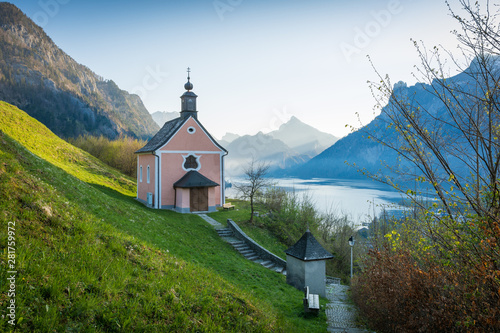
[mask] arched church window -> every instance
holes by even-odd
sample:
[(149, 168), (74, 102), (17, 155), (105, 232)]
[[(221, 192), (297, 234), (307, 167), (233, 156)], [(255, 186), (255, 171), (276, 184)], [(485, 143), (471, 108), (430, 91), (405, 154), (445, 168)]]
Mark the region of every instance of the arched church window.
[(196, 156), (190, 155), (189, 156), (185, 158), (184, 167), (184, 169), (196, 169), (198, 168), (198, 164)]

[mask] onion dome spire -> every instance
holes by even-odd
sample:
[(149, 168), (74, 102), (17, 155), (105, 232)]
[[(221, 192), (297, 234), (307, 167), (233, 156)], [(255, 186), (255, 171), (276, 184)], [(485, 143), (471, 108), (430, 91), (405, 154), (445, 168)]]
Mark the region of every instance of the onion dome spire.
[(193, 89), (193, 85), (190, 81), (190, 71), (191, 71), (189, 67), (187, 69), (188, 75), (187, 80), (188, 78), (188, 82), (186, 83), (185, 83), (184, 87), (187, 91), (191, 91)]
[(188, 66), (187, 70), (188, 74), (188, 82), (183, 86), (186, 90), (181, 97), (181, 117), (184, 118), (192, 117), (197, 119), (196, 100), (197, 96), (192, 90), (194, 85), (190, 81), (190, 69)]

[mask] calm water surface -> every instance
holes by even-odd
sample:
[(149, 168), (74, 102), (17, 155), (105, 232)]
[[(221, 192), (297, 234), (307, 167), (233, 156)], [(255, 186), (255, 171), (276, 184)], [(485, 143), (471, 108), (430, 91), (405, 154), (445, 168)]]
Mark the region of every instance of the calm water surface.
[[(368, 217), (378, 216), (384, 207), (388, 210), (397, 210), (399, 209), (395, 204), (401, 200), (401, 194), (395, 191), (389, 186), (369, 180), (327, 179), (309, 179), (285, 178), (283, 179), (275, 179), (278, 186), (290, 191), (294, 191), (299, 194), (305, 194), (311, 197), (318, 210), (325, 212), (332, 211), (347, 214), (356, 222), (362, 222), (366, 221)], [(234, 189), (230, 188), (226, 190), (226, 196), (231, 197), (236, 197), (237, 193)], [(243, 179), (233, 178), (231, 182), (236, 183), (243, 182)]]

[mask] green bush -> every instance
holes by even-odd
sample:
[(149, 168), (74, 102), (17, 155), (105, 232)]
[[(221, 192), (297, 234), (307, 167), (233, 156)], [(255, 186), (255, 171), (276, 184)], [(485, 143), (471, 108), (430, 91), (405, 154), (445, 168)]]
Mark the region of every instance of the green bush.
[(86, 135), (73, 139), (68, 139), (69, 143), (88, 152), (110, 166), (117, 169), (130, 177), (136, 177), (137, 171), (137, 158), (134, 152), (143, 147), (146, 143), (146, 141), (134, 139), (127, 137), (121, 137), (115, 140), (111, 140), (103, 136), (97, 137)]
[[(278, 187), (273, 187), (262, 193), (258, 201), (265, 213), (253, 223), (268, 230), (282, 243), (289, 247), (296, 243), (308, 228), (324, 248), (335, 256), (326, 262), (327, 275), (339, 277), (345, 282), (349, 282), (350, 272), (350, 248), (347, 241), (355, 232), (352, 222), (348, 215), (332, 210), (325, 213), (318, 212), (311, 197), (307, 195), (300, 196), (296, 191), (290, 192)], [(361, 253), (358, 249), (354, 258), (358, 258)], [(362, 247), (356, 247), (362, 251)]]
[(289, 246), (293, 245), (302, 235), (308, 228), (312, 231), (316, 231), (320, 223), (321, 219), (319, 215), (316, 211), (310, 197), (306, 196), (301, 197), (295, 192), (288, 192), (282, 188), (272, 187), (262, 194), (259, 200), (268, 213), (263, 215), (258, 221), (262, 225), (276, 235), (281, 242)]

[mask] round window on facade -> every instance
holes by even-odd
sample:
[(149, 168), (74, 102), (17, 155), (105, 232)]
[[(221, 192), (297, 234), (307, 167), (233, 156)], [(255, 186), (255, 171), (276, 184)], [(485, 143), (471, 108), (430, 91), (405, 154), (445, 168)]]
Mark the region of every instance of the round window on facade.
[(191, 126), (191, 128), (190, 126), (187, 130), (189, 134), (193, 134), (197, 131), (196, 130), (195, 128)]

